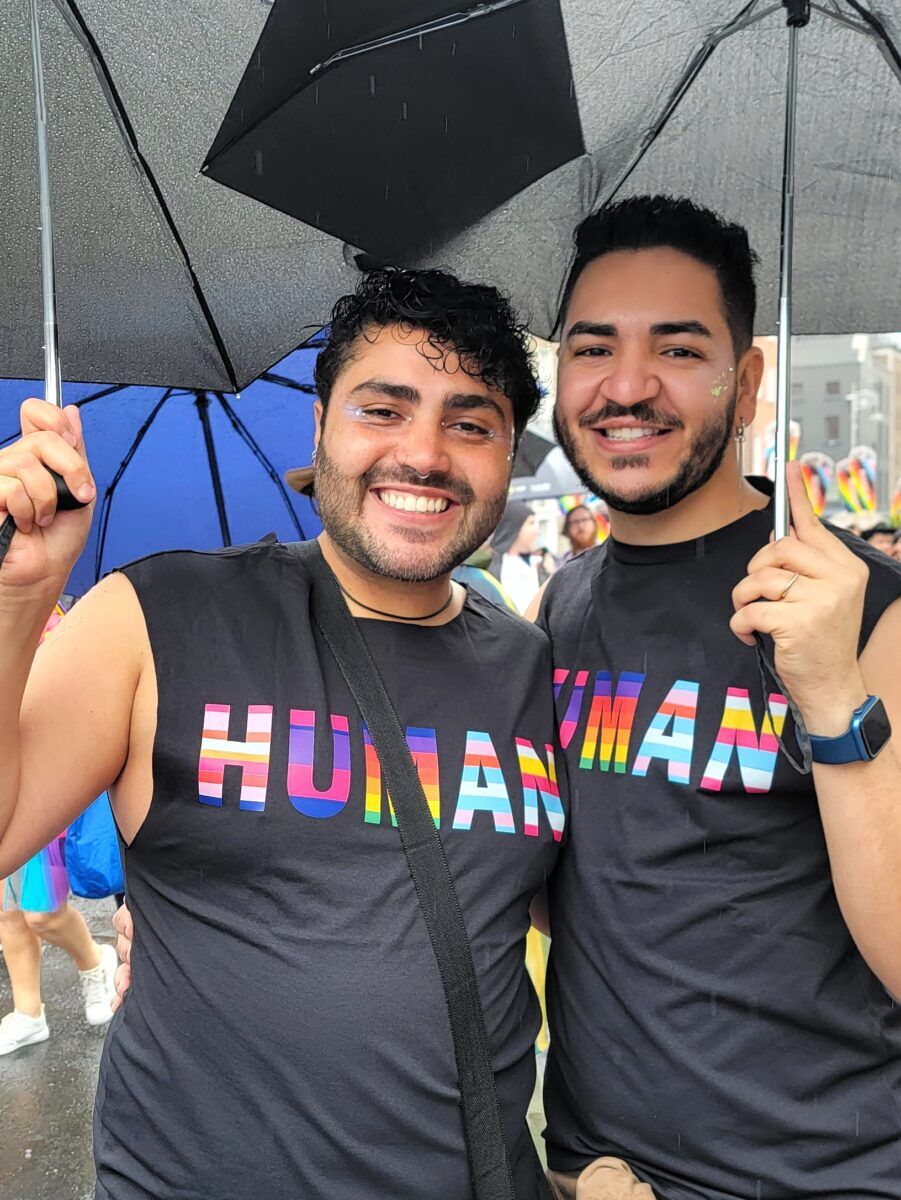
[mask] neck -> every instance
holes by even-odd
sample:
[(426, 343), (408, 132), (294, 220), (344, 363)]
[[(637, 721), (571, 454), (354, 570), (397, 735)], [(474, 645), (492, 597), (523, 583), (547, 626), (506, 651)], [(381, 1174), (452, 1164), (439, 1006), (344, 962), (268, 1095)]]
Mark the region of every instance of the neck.
[(612, 537), (624, 543), (638, 545), (663, 545), (696, 539), (734, 522), (751, 511), (765, 508), (769, 499), (740, 476), (737, 462), (730, 454), (708, 482), (671, 507), (654, 514), (642, 515), (622, 513), (610, 507), (609, 514)]
[[(425, 582), (417, 583), (394, 579), (373, 572), (346, 554), (323, 532), (318, 539), (320, 549), (345, 593), (348, 605), (354, 616), (385, 620), (396, 619), (405, 624), (443, 625), (458, 616), (465, 600), (465, 589), (451, 581), (450, 573)], [(421, 621), (414, 619), (437, 611), (447, 599), (452, 586), (454, 590), (454, 598), (449, 606), (432, 619)], [(380, 610), (376, 614), (369, 609)]]

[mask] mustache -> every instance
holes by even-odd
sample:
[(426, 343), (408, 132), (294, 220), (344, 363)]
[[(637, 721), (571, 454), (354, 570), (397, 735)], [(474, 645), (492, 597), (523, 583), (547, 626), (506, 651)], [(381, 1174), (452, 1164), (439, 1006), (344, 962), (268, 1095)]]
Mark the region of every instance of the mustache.
[(475, 502), (475, 494), (471, 486), (464, 480), (455, 478), (446, 472), (433, 471), (424, 477), (410, 468), (400, 468), (395, 471), (387, 472), (382, 469), (371, 468), (361, 476), (361, 484), (367, 490), (374, 487), (384, 487), (393, 484), (432, 488), (443, 491), (449, 495), (463, 506)]
[(674, 415), (663, 413), (647, 402), (639, 402), (631, 406), (622, 406), (614, 402), (607, 402), (604, 406), (580, 415), (577, 423), (580, 428), (589, 428), (603, 421), (625, 417), (635, 418), (636, 422), (644, 426), (665, 429), (679, 429), (683, 427), (682, 421)]

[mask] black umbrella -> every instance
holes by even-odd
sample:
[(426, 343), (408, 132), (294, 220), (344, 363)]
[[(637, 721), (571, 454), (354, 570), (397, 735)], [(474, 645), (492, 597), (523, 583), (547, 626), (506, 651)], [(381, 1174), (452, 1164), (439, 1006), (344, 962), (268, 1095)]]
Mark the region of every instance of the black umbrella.
[[(199, 169), (270, 11), (257, 0), (158, 0), (151, 4), (125, 0), (5, 0), (0, 5), (0, 137), (3, 171), (0, 185), (0, 375), (11, 379), (41, 376), (45, 321), (41, 289), (41, 239), (50, 233), (41, 211), (43, 196), (51, 194), (62, 378), (233, 391), (250, 383), (326, 321), (334, 299), (353, 288), (358, 273), (345, 260), (342, 243), (206, 180)], [(39, 106), (47, 121), (46, 166), (51, 188), (41, 194), (36, 166), (41, 150), (35, 136), (35, 85), (31, 42), (39, 27), (45, 85)]]
[(276, 3), (202, 170), (212, 178), (386, 260), (409, 255), (414, 247), (427, 247), (479, 218), (513, 195), (584, 150), (559, 5), (553, 0), (494, 0), (462, 12), (459, 0), (373, 0), (323, 4), (318, 0)]
[[(277, 0), (205, 167), (209, 175), (332, 234), (374, 258), (439, 262), (464, 275), (494, 280), (532, 317), (535, 333), (549, 334), (571, 254), (571, 232), (579, 219), (619, 194), (660, 191), (681, 192), (746, 224), (762, 258), (759, 332), (780, 332), (777, 468), (787, 463), (790, 333), (894, 330), (898, 323), (896, 264), (884, 247), (901, 243), (901, 194), (895, 149), (901, 111), (901, 0), (881, 0), (879, 16), (858, 0), (563, 0), (504, 0), (480, 4), (338, 0)], [(777, 469), (776, 525), (783, 532), (788, 521), (783, 472)]]
[(551, 499), (581, 491), (584, 487), (558, 445), (527, 428), (522, 437), (514, 462), (510, 490), (510, 496), (524, 500)]

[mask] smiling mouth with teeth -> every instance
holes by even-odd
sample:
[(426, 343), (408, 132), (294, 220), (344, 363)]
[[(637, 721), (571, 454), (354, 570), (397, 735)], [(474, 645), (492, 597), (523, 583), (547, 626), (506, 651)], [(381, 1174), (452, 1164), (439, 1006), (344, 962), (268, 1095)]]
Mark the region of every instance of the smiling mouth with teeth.
[(650, 427), (620, 427), (616, 428), (600, 429), (596, 431), (609, 440), (626, 442), (639, 440), (648, 437), (655, 437), (670, 432), (668, 428)]
[(386, 490), (381, 490), (376, 493), (381, 501), (388, 506), (400, 511), (423, 513), (442, 513), (449, 507), (450, 501), (440, 497), (429, 497)]

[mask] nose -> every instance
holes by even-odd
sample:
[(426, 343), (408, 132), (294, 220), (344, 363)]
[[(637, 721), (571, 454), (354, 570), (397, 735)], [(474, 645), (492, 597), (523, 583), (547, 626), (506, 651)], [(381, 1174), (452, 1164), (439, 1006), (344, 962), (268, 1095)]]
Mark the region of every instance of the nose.
[(399, 465), (409, 467), (420, 475), (425, 476), (434, 472), (447, 472), (451, 466), (445, 443), (445, 434), (441, 421), (435, 421), (415, 415), (410, 422), (403, 437), (399, 440), (396, 451), (396, 458)]
[(615, 403), (623, 407), (630, 407), (639, 403), (651, 401), (659, 396), (661, 385), (652, 360), (638, 348), (626, 348), (610, 360), (610, 367), (601, 381), (600, 390), (604, 399)]

